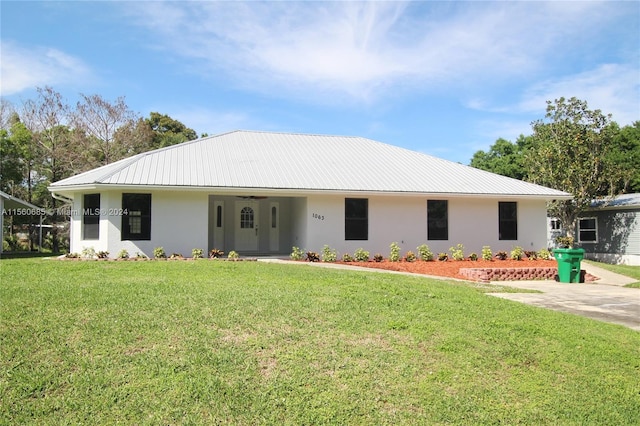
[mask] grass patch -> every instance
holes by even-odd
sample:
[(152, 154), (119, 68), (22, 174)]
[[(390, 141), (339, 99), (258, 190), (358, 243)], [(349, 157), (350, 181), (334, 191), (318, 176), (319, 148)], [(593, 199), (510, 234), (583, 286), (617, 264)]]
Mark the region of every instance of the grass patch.
[(0, 261), (0, 423), (75, 424), (81, 423), (172, 424), (499, 424), (637, 424), (640, 419), (640, 333), (618, 326), (483, 295), (482, 291), (459, 283), (398, 275), (251, 262), (191, 261), (167, 262), (68, 262), (34, 259)]
[(598, 262), (592, 261), (587, 262), (596, 266), (618, 274), (624, 275), (635, 279), (639, 282), (632, 283), (625, 286), (626, 287), (640, 288), (640, 266), (622, 265), (616, 265)]

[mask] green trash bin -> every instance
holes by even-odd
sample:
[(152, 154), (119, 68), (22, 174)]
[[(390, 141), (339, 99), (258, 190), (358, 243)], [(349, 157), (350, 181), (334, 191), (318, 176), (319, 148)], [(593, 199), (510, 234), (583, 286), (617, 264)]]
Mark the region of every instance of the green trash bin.
[(580, 283), (581, 279), (581, 261), (584, 257), (585, 249), (577, 248), (562, 248), (553, 250), (554, 256), (558, 264), (558, 281), (562, 283)]

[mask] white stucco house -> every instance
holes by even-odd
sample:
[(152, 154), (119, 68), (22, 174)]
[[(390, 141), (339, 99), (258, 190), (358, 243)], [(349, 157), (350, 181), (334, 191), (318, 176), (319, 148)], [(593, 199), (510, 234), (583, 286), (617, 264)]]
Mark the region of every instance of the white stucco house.
[(71, 252), (80, 252), (86, 246), (115, 255), (122, 249), (152, 255), (154, 247), (163, 247), (168, 254), (176, 252), (189, 256), (192, 248), (234, 250), (243, 255), (288, 255), (293, 247), (320, 252), (325, 244), (337, 250), (340, 255), (360, 248), (387, 256), (391, 242), (398, 242), (403, 252), (427, 243), (434, 253), (447, 251), (460, 242), (468, 254), (488, 245), (495, 251), (521, 246), (526, 250), (539, 250), (547, 245), (546, 204), (547, 200), (571, 198), (567, 193), (494, 174), (431, 156), (364, 138), (250, 131), (234, 131), (144, 153), (53, 183), (49, 188), (53, 195), (71, 203)]

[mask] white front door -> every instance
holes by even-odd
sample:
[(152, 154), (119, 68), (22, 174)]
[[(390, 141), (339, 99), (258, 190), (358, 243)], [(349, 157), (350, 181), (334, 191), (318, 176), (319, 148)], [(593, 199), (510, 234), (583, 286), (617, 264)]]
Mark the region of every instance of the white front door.
[(235, 243), (234, 250), (238, 251), (241, 255), (243, 251), (258, 251), (258, 203), (251, 200), (244, 200), (242, 201), (237, 201), (235, 207)]

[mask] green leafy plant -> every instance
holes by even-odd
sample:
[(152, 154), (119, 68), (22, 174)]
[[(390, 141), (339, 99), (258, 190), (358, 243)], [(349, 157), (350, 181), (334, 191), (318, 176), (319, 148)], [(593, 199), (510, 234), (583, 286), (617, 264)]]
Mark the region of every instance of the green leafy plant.
[(343, 262), (353, 262), (354, 259), (353, 258), (350, 254), (346, 253), (345, 253), (342, 258)]
[(491, 261), (493, 258), (492, 250), (491, 250), (490, 246), (483, 246), (481, 252), (481, 256), (483, 260), (487, 261)]
[(400, 261), (400, 248), (397, 242), (394, 242), (390, 244), (390, 252), (389, 261), (394, 262), (396, 262)]
[(136, 259), (140, 259), (144, 260), (148, 259), (148, 256), (145, 254), (141, 252), (136, 252)]
[(508, 257), (508, 253), (505, 251), (500, 251), (496, 253), (495, 257), (500, 260), (506, 260)]
[(459, 261), (464, 260), (464, 248), (463, 244), (458, 244), (454, 247), (452, 247), (448, 250), (450, 250), (452, 259), (455, 260)]
[(423, 244), (419, 246), (418, 245), (417, 249), (420, 260), (425, 261), (432, 261), (434, 255), (428, 246), (429, 245)]
[(474, 252), (470, 254), (468, 258), (469, 258), (469, 260), (473, 261), (477, 261), (478, 259), (478, 255)]
[(523, 247), (516, 246), (510, 253), (510, 258), (513, 260), (522, 260), (522, 259), (524, 256), (524, 252), (522, 248)]
[(415, 262), (417, 258), (414, 252), (412, 251), (407, 251), (404, 258), (406, 262)]
[(195, 248), (193, 249), (192, 250), (192, 258), (197, 259), (203, 258), (203, 250), (199, 248)]
[(449, 258), (447, 253), (443, 252), (442, 252), (438, 254), (438, 260), (441, 261), (447, 261), (448, 259)]
[(97, 257), (96, 250), (92, 247), (83, 247), (83, 248), (81, 252), (81, 257), (84, 259), (92, 259)]
[(65, 253), (65, 258), (72, 259), (78, 259), (80, 258), (80, 254), (76, 253), (67, 253), (66, 255)]
[(167, 256), (163, 247), (157, 247), (153, 249), (154, 258), (159, 259), (166, 259)]
[(235, 260), (234, 261), (239, 259), (239, 253), (233, 250), (231, 251), (230, 251), (228, 255), (228, 259), (233, 260)]
[(556, 237), (555, 241), (561, 249), (562, 248), (573, 248), (574, 242), (574, 238), (570, 236), (558, 236), (560, 237)]
[(306, 260), (310, 262), (316, 262), (320, 261), (320, 255), (316, 252), (308, 251), (306, 254)]
[(292, 251), (290, 255), (290, 258), (295, 261), (300, 261), (304, 259), (304, 251), (299, 248), (300, 247), (294, 246), (293, 245), (292, 250)]
[(538, 251), (537, 255), (539, 259), (545, 260), (549, 260), (551, 257), (551, 252), (547, 249), (546, 248)]
[(109, 252), (107, 251), (100, 251), (96, 253), (98, 259), (108, 259), (109, 255)]
[(378, 253), (377, 253), (373, 256), (373, 260), (378, 263), (383, 261), (384, 259), (383, 255)]
[(524, 254), (528, 260), (537, 260), (538, 256), (536, 251), (525, 251)]
[(215, 248), (209, 251), (209, 258), (214, 259), (220, 258), (224, 256), (224, 251), (223, 251), (219, 249)]
[(322, 260), (325, 262), (335, 262), (337, 259), (337, 251), (326, 245), (325, 244), (322, 250)]
[(117, 255), (117, 259), (127, 259), (129, 258), (129, 254), (127, 250), (125, 249), (121, 249), (118, 253)]
[(354, 253), (354, 259), (359, 262), (368, 262), (370, 257), (370, 252), (365, 250), (362, 248), (358, 248)]
[(170, 259), (182, 259), (184, 258), (182, 254), (180, 253), (172, 253), (170, 257)]

